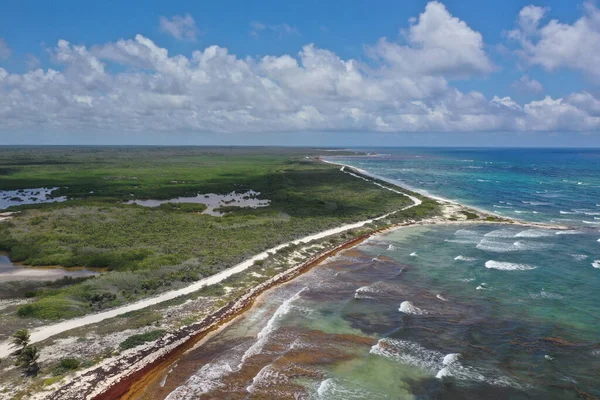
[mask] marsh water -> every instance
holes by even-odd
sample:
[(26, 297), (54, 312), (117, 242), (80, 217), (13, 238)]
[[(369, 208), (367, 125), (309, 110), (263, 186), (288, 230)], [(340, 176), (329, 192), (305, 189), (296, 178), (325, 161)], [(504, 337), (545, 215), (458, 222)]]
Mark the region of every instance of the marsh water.
[(206, 205), (207, 209), (202, 213), (214, 216), (222, 216), (225, 214), (217, 210), (220, 207), (227, 206), (255, 208), (260, 207), (265, 207), (270, 204), (270, 200), (256, 198), (261, 194), (251, 190), (243, 193), (239, 193), (233, 192), (223, 195), (211, 193), (207, 194), (200, 194), (190, 197), (182, 197), (165, 200), (157, 200), (153, 199), (143, 200), (130, 200), (126, 204), (135, 204), (147, 207), (157, 207), (163, 204), (170, 203), (179, 203), (202, 204)]
[(37, 204), (57, 202), (62, 202), (68, 199), (64, 196), (52, 196), (52, 193), (59, 188), (29, 188), (31, 189), (7, 190), (0, 190), (0, 210), (13, 206), (28, 204)]
[(599, 207), (600, 152), (531, 154), (510, 152), (503, 154), (459, 151), (452, 154), (429, 152), (426, 160), (403, 153), (385, 156), (348, 159), (348, 163), (389, 178), (418, 185), (416, 171), (403, 171), (408, 163), (424, 172), (420, 178), (430, 193), (524, 218), (572, 225), (565, 231), (502, 225), (460, 224), (405, 228), (372, 238), (353, 249), (344, 252), (289, 283), (267, 292), (258, 305), (200, 346), (181, 356), (143, 396), (154, 399), (484, 399), (569, 399), (600, 397), (600, 315), (597, 311), (600, 282), (600, 231), (594, 223)]

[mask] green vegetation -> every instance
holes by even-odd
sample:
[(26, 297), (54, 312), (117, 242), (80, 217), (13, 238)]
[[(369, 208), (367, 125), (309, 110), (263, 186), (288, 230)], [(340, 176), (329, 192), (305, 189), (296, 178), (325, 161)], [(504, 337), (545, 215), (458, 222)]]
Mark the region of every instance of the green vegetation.
[(139, 334), (133, 335), (129, 337), (120, 343), (119, 347), (124, 350), (136, 347), (148, 342), (156, 340), (164, 335), (165, 331), (163, 330), (154, 330), (143, 334)]
[[(9, 222), (0, 224), (0, 250), (10, 251), (12, 259), (30, 265), (84, 266), (109, 270), (97, 278), (55, 286), (36, 284), (29, 293), (36, 301), (19, 308), (18, 316), (53, 320), (73, 317), (108, 308), (184, 285), (220, 271), (277, 244), (346, 223), (370, 218), (401, 209), (411, 203), (408, 198), (340, 172), (338, 167), (305, 158), (319, 152), (308, 149), (223, 148), (65, 148), (0, 149), (0, 187), (11, 189), (43, 187), (59, 187), (52, 195), (70, 197), (68, 202), (12, 207), (22, 211)], [(259, 198), (271, 200), (270, 206), (256, 209), (225, 206), (226, 215), (220, 218), (200, 213), (206, 208), (201, 204), (167, 203), (155, 208), (124, 204), (131, 199), (168, 199), (205, 193), (242, 193), (250, 190), (260, 192)], [(440, 210), (436, 202), (420, 196), (424, 201), (422, 205), (397, 213), (387, 221), (393, 223), (435, 215)], [(221, 287), (210, 290), (215, 297), (224, 293)], [(380, 222), (365, 229), (375, 229), (385, 224)]]
[(461, 211), (462, 214), (466, 216), (467, 220), (479, 219), (479, 215), (475, 213), (467, 211)]
[(65, 369), (68, 370), (73, 370), (78, 368), (80, 364), (80, 361), (74, 358), (65, 358), (60, 360), (60, 366)]

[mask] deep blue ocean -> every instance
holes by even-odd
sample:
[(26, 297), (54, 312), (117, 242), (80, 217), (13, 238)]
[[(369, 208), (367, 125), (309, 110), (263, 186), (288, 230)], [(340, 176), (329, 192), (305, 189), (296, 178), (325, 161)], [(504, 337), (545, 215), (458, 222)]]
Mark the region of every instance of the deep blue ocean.
[(386, 148), (369, 148), (360, 150), (375, 154), (363, 157), (334, 157), (335, 161), (360, 168), (383, 177), (396, 180), (423, 193), (441, 197), (499, 214), (524, 220), (600, 228), (600, 149), (518, 149), (406, 148), (402, 149)]

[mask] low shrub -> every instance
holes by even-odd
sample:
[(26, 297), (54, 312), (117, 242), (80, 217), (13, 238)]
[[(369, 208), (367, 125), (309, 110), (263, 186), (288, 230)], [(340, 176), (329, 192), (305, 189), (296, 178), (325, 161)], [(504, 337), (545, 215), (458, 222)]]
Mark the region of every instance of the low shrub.
[(35, 302), (21, 306), (17, 311), (17, 315), (21, 317), (28, 317), (40, 319), (54, 320), (77, 317), (86, 314), (88, 308), (86, 304), (62, 297), (54, 296), (42, 298)]
[(133, 335), (129, 337), (120, 343), (119, 347), (124, 350), (133, 348), (141, 345), (147, 342), (153, 341), (163, 336), (165, 332), (164, 330), (154, 330), (143, 334), (139, 334)]
[(73, 370), (78, 368), (80, 364), (80, 361), (74, 358), (64, 358), (60, 360), (60, 366), (68, 370)]

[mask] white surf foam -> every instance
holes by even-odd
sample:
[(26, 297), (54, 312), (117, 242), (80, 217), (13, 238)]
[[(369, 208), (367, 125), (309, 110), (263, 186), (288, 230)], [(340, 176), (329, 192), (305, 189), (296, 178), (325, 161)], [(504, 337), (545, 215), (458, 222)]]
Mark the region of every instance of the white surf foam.
[(387, 249), (389, 251), (394, 251), (398, 250), (398, 248), (392, 244), (390, 244)]
[(454, 258), (454, 260), (459, 261), (461, 261), (470, 262), (478, 260), (476, 258), (459, 255)]
[(448, 299), (440, 294), (437, 294), (436, 297), (437, 298), (442, 301), (446, 302), (449, 301)]
[(541, 206), (553, 204), (548, 202), (529, 201), (522, 201), (522, 203), (531, 205), (536, 206)]
[(584, 260), (588, 258), (588, 256), (583, 254), (571, 254), (569, 255), (575, 259), (575, 260), (580, 261)]
[(496, 230), (489, 232), (483, 236), (486, 236), (484, 237), (503, 238), (511, 238), (515, 237), (515, 233), (513, 230), (507, 229), (499, 229), (501, 230)]
[(253, 379), (250, 385), (246, 389), (247, 392), (252, 393), (257, 389), (267, 388), (270, 386), (278, 384), (283, 384), (289, 381), (288, 377), (284, 374), (280, 373), (276, 370), (275, 370), (271, 364), (268, 364), (260, 370), (256, 376)]
[(594, 260), (594, 262), (592, 264), (593, 267), (596, 268), (600, 268), (600, 260)]
[(525, 241), (517, 241), (512, 244), (516, 249), (524, 251), (534, 250), (535, 251), (548, 249), (552, 247), (552, 245), (547, 243), (531, 242), (530, 240), (529, 242)]
[(403, 301), (400, 306), (399, 311), (404, 313), (407, 314), (420, 315), (427, 314), (427, 312), (413, 305), (411, 302), (407, 301)]
[(502, 253), (506, 252), (525, 251), (537, 251), (547, 249), (553, 246), (550, 244), (528, 241), (516, 241), (511, 243), (504, 240), (501, 240), (484, 238), (477, 244), (476, 248), (484, 251)]
[(532, 270), (538, 268), (532, 265), (524, 264), (490, 260), (485, 263), (485, 267), (489, 269), (493, 269), (509, 271), (514, 271), (518, 270), (519, 271)]
[(532, 238), (545, 237), (553, 236), (555, 234), (551, 231), (538, 229), (527, 229), (516, 234), (515, 236), (518, 237)]
[[(329, 378), (322, 381), (317, 388), (317, 399), (321, 400), (336, 399), (340, 399), (357, 400), (370, 398), (371, 394), (366, 390), (356, 387), (356, 383), (346, 384), (338, 379)], [(305, 396), (300, 395), (294, 398), (303, 399)]]
[(418, 254), (415, 252), (414, 252), (409, 255), (412, 257), (418, 257)]
[(274, 313), (265, 326), (257, 335), (257, 341), (243, 354), (240, 366), (250, 357), (259, 353), (267, 342), (269, 337), (277, 328), (277, 321), (290, 312), (292, 307), (292, 303), (300, 297), (301, 293), (309, 288), (305, 287), (290, 298), (283, 302)]
[(499, 386), (509, 386), (522, 387), (517, 382), (507, 377), (499, 375), (497, 371), (487, 371), (464, 365), (460, 361), (461, 355), (457, 353), (445, 354), (438, 351), (427, 349), (416, 343), (408, 341), (395, 339), (386, 338), (378, 341), (378, 343), (371, 348), (370, 354), (384, 357), (388, 359), (419, 368), (430, 373), (440, 379), (448, 377), (464, 381), (474, 381), (485, 382), (492, 385)]
[(219, 362), (215, 364), (211, 363), (204, 365), (201, 369), (188, 379), (184, 385), (180, 386), (171, 392), (165, 399), (166, 400), (193, 399), (214, 389), (222, 386), (221, 378), (233, 371), (227, 362)]
[(458, 361), (462, 356), (460, 353), (452, 353), (445, 355), (442, 362), (444, 366), (445, 365), (449, 365), (454, 363)]
[(357, 299), (374, 299), (374, 295), (381, 292), (380, 291), (371, 286), (365, 286), (359, 288), (355, 291), (354, 298)]
[(449, 243), (464, 244), (475, 244), (479, 243), (480, 239), (478, 237), (474, 237), (471, 239), (445, 239), (444, 241)]
[(413, 342), (402, 340), (386, 338), (380, 340), (370, 349), (370, 354), (381, 356), (386, 358), (417, 367), (435, 374), (443, 363), (444, 354), (440, 352), (426, 349), (418, 344)]
[(582, 234), (582, 232), (581, 231), (573, 230), (561, 230), (554, 233), (557, 235), (569, 235)]
[(456, 236), (478, 236), (481, 234), (477, 231), (470, 230), (464, 229), (459, 229), (453, 234)]

